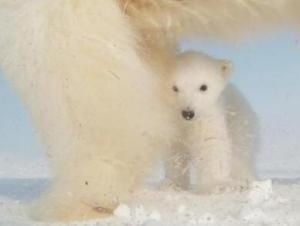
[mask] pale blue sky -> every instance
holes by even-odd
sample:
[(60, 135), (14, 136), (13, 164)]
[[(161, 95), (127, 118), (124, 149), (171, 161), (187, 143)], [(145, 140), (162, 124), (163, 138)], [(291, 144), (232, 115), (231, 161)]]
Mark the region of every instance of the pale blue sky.
[(39, 155), (41, 151), (42, 146), (38, 140), (36, 133), (30, 121), (30, 118), (23, 105), (23, 104), (13, 91), (4, 76), (0, 73), (0, 152), (14, 152), (21, 155), (25, 157), (29, 157), (35, 155)]
[[(233, 80), (247, 97), (258, 114), (261, 118), (263, 135), (263, 153), (260, 155), (265, 158), (269, 156), (277, 158), (276, 163), (284, 168), (286, 164), (294, 164), (296, 168), (300, 163), (300, 139), (300, 59), (300, 45), (296, 34), (288, 32), (283, 32), (278, 34), (274, 34), (259, 38), (254, 41), (249, 41), (238, 45), (234, 45), (205, 41), (200, 42), (190, 41), (183, 44), (185, 49), (193, 48), (207, 53), (216, 57), (227, 58), (233, 61), (235, 66), (235, 74)], [(8, 152), (17, 154), (27, 158), (33, 158), (41, 155), (42, 146), (39, 142), (36, 134), (30, 123), (29, 117), (18, 97), (13, 93), (4, 77), (0, 74), (0, 154), (4, 152)]]

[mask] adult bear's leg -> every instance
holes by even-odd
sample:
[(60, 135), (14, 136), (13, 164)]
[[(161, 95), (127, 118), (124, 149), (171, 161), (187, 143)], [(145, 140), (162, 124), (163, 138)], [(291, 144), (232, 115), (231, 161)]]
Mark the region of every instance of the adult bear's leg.
[(34, 122), (41, 133), (41, 137), (47, 145), (54, 167), (55, 178), (49, 193), (42, 198), (35, 213), (36, 218), (50, 220), (67, 220), (94, 217), (110, 211), (121, 201), (125, 200), (136, 183), (150, 164), (155, 152), (151, 142), (159, 129), (163, 134), (164, 120), (160, 105), (156, 96), (154, 77), (138, 56), (136, 46), (136, 35), (123, 15), (116, 1), (112, 1), (80, 0), (12, 1), (0, 0), (0, 27), (3, 34), (0, 38), (0, 60), (2, 69), (26, 103)]

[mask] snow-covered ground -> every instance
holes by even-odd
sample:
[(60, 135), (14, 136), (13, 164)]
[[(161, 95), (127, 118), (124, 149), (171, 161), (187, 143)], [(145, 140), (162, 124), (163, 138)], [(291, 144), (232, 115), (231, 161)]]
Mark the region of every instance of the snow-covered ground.
[(48, 179), (2, 179), (0, 182), (0, 226), (7, 226), (95, 226), (187, 226), (191, 225), (232, 226), (257, 226), (261, 225), (280, 226), (300, 226), (300, 185), (295, 181), (277, 181), (273, 183), (269, 180), (253, 183), (250, 191), (203, 196), (184, 191), (146, 189), (138, 191), (130, 202), (121, 204), (110, 218), (94, 220), (82, 222), (74, 222), (66, 224), (60, 223), (54, 223), (50, 224), (39, 222), (32, 222), (26, 213), (28, 203), (39, 195), (47, 186)]
[[(27, 157), (27, 158), (21, 155), (15, 154), (17, 153), (4, 152), (0, 152), (0, 179), (3, 178), (22, 178), (20, 179), (29, 178), (40, 178), (49, 177), (50, 173), (48, 166), (47, 161), (45, 157)], [(1, 188), (1, 183), (0, 186)]]
[[(293, 179), (275, 181), (272, 186), (271, 181), (267, 180), (254, 184), (250, 191), (239, 193), (205, 196), (198, 195), (185, 191), (163, 190), (156, 189), (152, 186), (139, 191), (134, 196), (130, 202), (121, 204), (112, 217), (105, 219), (101, 219), (85, 222), (77, 222), (66, 224), (59, 223), (53, 224), (49, 224), (38, 222), (33, 222), (27, 215), (28, 204), (35, 199), (46, 189), (49, 182), (49, 172), (45, 158), (26, 158), (15, 153), (3, 152), (0, 156), (0, 226), (64, 226), (68, 225), (89, 226), (184, 226), (194, 225), (239, 226), (259, 225), (282, 226), (300, 226), (300, 185), (297, 180)], [(273, 165), (274, 172), (264, 171), (262, 166), (259, 173), (265, 178), (270, 177), (277, 177), (287, 178), (280, 170)], [(156, 175), (152, 178), (159, 178), (162, 173), (158, 170)]]
[[(121, 204), (119, 208), (115, 211), (114, 215), (107, 219), (101, 219), (84, 222), (75, 222), (66, 224), (60, 223), (50, 224), (32, 221), (27, 215), (28, 204), (35, 199), (47, 188), (50, 173), (45, 158), (21, 155), (15, 152), (0, 152), (0, 226), (116, 226), (210, 226), (300, 226), (300, 182), (297, 178), (300, 174), (296, 163), (299, 162), (299, 152), (294, 148), (294, 155), (287, 153), (284, 159), (279, 157), (278, 152), (268, 153), (264, 151), (258, 157), (258, 171), (263, 181), (253, 185), (249, 192), (204, 196), (194, 194), (190, 192), (167, 190), (156, 190), (152, 187), (138, 191), (130, 202)], [(276, 178), (272, 184), (267, 178)], [(154, 178), (160, 177), (160, 171)], [(283, 165), (277, 164), (283, 160)]]

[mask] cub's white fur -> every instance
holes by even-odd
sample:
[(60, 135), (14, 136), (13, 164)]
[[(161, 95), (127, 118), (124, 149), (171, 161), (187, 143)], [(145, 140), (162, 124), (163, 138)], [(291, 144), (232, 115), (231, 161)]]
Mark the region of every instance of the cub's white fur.
[(229, 186), (246, 186), (248, 181), (254, 177), (253, 162), (250, 151), (253, 152), (258, 146), (258, 142), (255, 137), (258, 135), (257, 126), (257, 122), (254, 114), (249, 107), (247, 103), (231, 85), (227, 86), (231, 73), (232, 64), (228, 61), (215, 59), (203, 54), (192, 52), (187, 52), (178, 56), (176, 66), (168, 82), (169, 92), (172, 97), (172, 104), (175, 124), (174, 128), (177, 129), (178, 140), (174, 142), (167, 160), (166, 176), (176, 184), (182, 187), (188, 187), (189, 178), (188, 167), (189, 159), (192, 161), (192, 167), (196, 176), (194, 187), (195, 191), (208, 192), (212, 192), (216, 189), (235, 188)]

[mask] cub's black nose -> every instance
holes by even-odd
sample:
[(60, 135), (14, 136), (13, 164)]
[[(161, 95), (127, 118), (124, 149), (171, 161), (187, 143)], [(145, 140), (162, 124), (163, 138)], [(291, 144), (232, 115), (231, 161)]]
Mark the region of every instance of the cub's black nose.
[(195, 115), (194, 111), (190, 111), (189, 109), (189, 111), (183, 110), (182, 113), (182, 117), (187, 120), (189, 120), (193, 119)]

